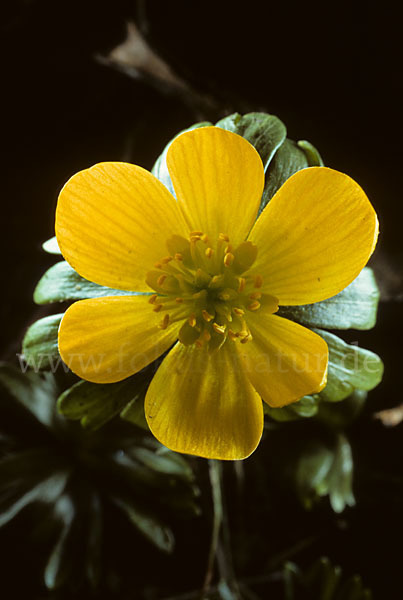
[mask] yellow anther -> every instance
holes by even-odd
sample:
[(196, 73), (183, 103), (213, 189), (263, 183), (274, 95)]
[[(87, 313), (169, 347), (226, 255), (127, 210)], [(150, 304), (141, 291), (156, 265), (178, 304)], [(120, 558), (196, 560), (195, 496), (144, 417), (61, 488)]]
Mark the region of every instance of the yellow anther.
[(204, 343), (204, 341), (199, 339), (197, 340), (196, 340), (195, 344), (198, 348), (202, 348)]
[(163, 266), (162, 262), (158, 262), (154, 264), (154, 267), (158, 269), (161, 269)]
[(183, 303), (184, 299), (180, 297), (178, 297), (175, 299), (176, 303)]
[(205, 310), (202, 310), (202, 315), (205, 321), (210, 322), (212, 319), (213, 321), (214, 316), (207, 312), (209, 311)]
[(183, 255), (180, 253), (176, 253), (174, 256), (175, 260), (179, 261), (183, 261)]
[(173, 260), (173, 257), (171, 256), (167, 256), (163, 258), (162, 258), (161, 262), (164, 264), (166, 264)]
[(228, 244), (225, 249), (225, 251), (226, 255), (228, 253), (232, 253), (233, 251), (233, 246), (230, 244)]
[(201, 235), (192, 235), (190, 236), (190, 240), (192, 243), (196, 243), (197, 241), (201, 241), (202, 238)]
[(160, 312), (163, 306), (162, 304), (156, 304), (154, 309), (152, 310), (155, 312)]
[(230, 299), (230, 295), (226, 292), (222, 292), (218, 294), (218, 296), (221, 300), (226, 301)]
[(263, 283), (263, 279), (261, 275), (256, 275), (254, 281), (254, 287), (257, 288), (261, 288)]
[(170, 319), (169, 314), (165, 314), (165, 315), (160, 324), (159, 323), (159, 328), (164, 330), (165, 329), (168, 327)]
[(197, 322), (196, 317), (194, 314), (191, 314), (188, 319), (188, 322), (191, 327), (195, 327)]
[(201, 236), (205, 234), (201, 231), (193, 231), (189, 233), (190, 237), (195, 236)]
[(164, 273), (163, 275), (159, 276), (159, 278), (157, 280), (157, 284), (158, 286), (162, 286), (165, 281), (167, 277)]
[(201, 237), (201, 239), (204, 243), (208, 243), (209, 239), (208, 241), (208, 237), (207, 234), (203, 234)]
[(261, 305), (260, 304), (257, 300), (255, 300), (247, 306), (248, 310), (253, 311), (255, 311), (259, 309)]
[(242, 277), (239, 277), (239, 284), (238, 291), (239, 293), (243, 292), (244, 289), (246, 284), (246, 279)]
[(220, 233), (218, 237), (219, 237), (219, 239), (228, 243), (229, 243), (229, 239), (228, 235), (221, 233)]
[(217, 323), (213, 323), (212, 326), (215, 332), (220, 334), (224, 336), (226, 328), (225, 325), (218, 325)]
[(154, 294), (152, 295), (151, 295), (148, 301), (150, 304), (154, 304), (156, 301), (158, 296), (156, 295), (158, 294)]
[(257, 300), (261, 298), (262, 297), (262, 293), (258, 291), (257, 291), (253, 293), (248, 297), (253, 300)]
[(241, 338), (240, 342), (243, 344), (244, 344), (251, 340), (252, 338), (251, 334), (249, 332), (248, 334)]
[(226, 253), (224, 257), (224, 266), (228, 267), (231, 266), (234, 260), (234, 255), (231, 253)]
[(246, 313), (245, 312), (244, 310), (237, 307), (235, 307), (234, 306), (233, 311), (237, 316), (242, 316)]
[(228, 331), (228, 336), (232, 341), (236, 341), (238, 337), (238, 336), (235, 332), (230, 329)]
[(212, 248), (210, 247), (209, 247), (205, 250), (205, 254), (207, 258), (211, 258), (214, 252)]

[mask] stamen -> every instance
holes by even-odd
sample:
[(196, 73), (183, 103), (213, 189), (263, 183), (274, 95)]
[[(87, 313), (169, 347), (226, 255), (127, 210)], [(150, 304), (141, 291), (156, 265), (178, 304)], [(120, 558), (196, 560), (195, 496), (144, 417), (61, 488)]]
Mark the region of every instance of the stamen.
[(254, 281), (254, 287), (257, 288), (261, 288), (263, 283), (263, 279), (261, 275), (256, 275)]
[(252, 338), (252, 334), (251, 336), (250, 331), (248, 334), (241, 338), (240, 342), (243, 344), (244, 344), (251, 340)]
[(214, 252), (212, 248), (210, 247), (209, 247), (205, 250), (205, 254), (207, 258), (211, 258)]
[(192, 235), (190, 236), (190, 240), (192, 243), (196, 243), (197, 241), (201, 241), (202, 238), (201, 235)]
[(214, 316), (209, 313), (208, 312), (207, 310), (203, 309), (202, 311), (202, 315), (205, 321), (210, 322), (212, 319), (213, 321)]
[(230, 244), (228, 244), (225, 248), (225, 254), (230, 253), (234, 252), (233, 251), (233, 246)]
[(158, 269), (161, 269), (163, 266), (162, 262), (158, 262), (154, 264), (154, 267)]
[(221, 300), (226, 301), (230, 299), (230, 294), (227, 292), (220, 292), (218, 295), (218, 296)]
[(188, 319), (188, 322), (191, 327), (195, 327), (197, 322), (196, 317), (194, 314), (191, 314)]
[(229, 329), (228, 332), (228, 336), (232, 341), (236, 341), (239, 336), (233, 330)]
[(237, 307), (235, 307), (234, 306), (233, 311), (237, 316), (242, 316), (246, 313), (245, 312), (244, 310)]
[(173, 260), (173, 257), (171, 256), (167, 256), (165, 257), (160, 261), (164, 264), (166, 264)]
[(205, 243), (207, 244), (208, 242), (208, 238), (207, 234), (205, 234), (201, 236), (201, 240)]
[(174, 257), (175, 259), (175, 260), (179, 261), (183, 261), (183, 255), (180, 253), (175, 253)]
[(241, 293), (243, 292), (246, 284), (246, 279), (242, 277), (239, 277), (239, 283), (238, 292)]
[(201, 231), (193, 231), (188, 235), (193, 236), (202, 236), (203, 234), (203, 232)]
[(156, 295), (158, 294), (154, 294), (152, 295), (151, 295), (148, 301), (150, 304), (154, 304), (156, 301), (158, 296)]
[(219, 239), (228, 243), (229, 243), (229, 239), (228, 235), (221, 233), (220, 233), (218, 237), (219, 237)]
[(165, 274), (162, 274), (157, 280), (157, 284), (158, 286), (162, 286), (165, 281), (167, 277)]
[(232, 264), (234, 260), (234, 255), (231, 253), (226, 253), (224, 257), (224, 266), (226, 267), (230, 267)]
[(152, 310), (155, 312), (160, 312), (162, 310), (163, 306), (162, 304), (156, 304), (154, 309)]
[(159, 328), (164, 330), (165, 329), (168, 327), (170, 321), (170, 317), (169, 314), (165, 314), (165, 315), (161, 322), (159, 326)]
[(257, 291), (253, 293), (248, 297), (253, 300), (260, 299), (262, 297), (262, 293)]
[(260, 304), (257, 300), (255, 300), (247, 306), (248, 310), (255, 311), (259, 309), (261, 305)]
[(225, 334), (226, 327), (225, 325), (221, 325), (221, 326), (216, 323), (213, 323), (212, 326), (215, 332), (220, 334), (223, 335)]
[(174, 300), (178, 303), (183, 303), (184, 301), (184, 299), (180, 297), (178, 297)]

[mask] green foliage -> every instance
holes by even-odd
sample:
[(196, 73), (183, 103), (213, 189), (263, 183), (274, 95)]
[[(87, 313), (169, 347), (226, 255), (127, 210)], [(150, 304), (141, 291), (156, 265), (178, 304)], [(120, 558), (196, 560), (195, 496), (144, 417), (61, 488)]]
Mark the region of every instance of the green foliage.
[(42, 305), (57, 302), (63, 302), (82, 299), (103, 297), (108, 296), (114, 296), (137, 295), (133, 292), (113, 289), (95, 284), (83, 278), (65, 261), (61, 261), (52, 266), (42, 277), (35, 288), (34, 295), (34, 300), (37, 304)]
[(286, 139), (275, 154), (269, 170), (266, 175), (266, 180), (261, 203), (260, 210), (261, 212), (277, 191), (290, 176), (302, 169), (308, 167), (308, 161), (305, 153), (293, 140)]
[(317, 303), (301, 306), (281, 307), (278, 314), (307, 326), (342, 330), (349, 329), (368, 330), (375, 326), (380, 293), (372, 269), (366, 267), (350, 285), (334, 297)]
[(80, 420), (82, 426), (91, 430), (97, 429), (119, 414), (128, 421), (147, 429), (144, 413), (144, 396), (149, 382), (153, 374), (145, 371), (117, 383), (105, 384), (97, 384), (85, 381), (80, 381), (62, 393), (58, 399), (58, 411), (68, 419)]
[(276, 152), (285, 140), (287, 131), (285, 126), (276, 116), (263, 113), (253, 112), (242, 116), (236, 113), (226, 117), (217, 122), (216, 126), (235, 133), (243, 137), (251, 143), (257, 150), (262, 160), (266, 172)]
[(343, 578), (342, 569), (338, 566), (333, 565), (328, 558), (324, 557), (314, 562), (308, 569), (303, 570), (295, 564), (290, 562), (286, 563), (283, 568), (284, 587), (285, 589), (284, 600), (304, 600), (308, 598), (312, 600), (372, 600), (372, 594), (370, 590), (365, 588), (360, 576), (356, 575), (348, 578)]
[(53, 369), (57, 367), (61, 360), (58, 348), (58, 331), (63, 314), (55, 314), (40, 319), (29, 327), (24, 337), (22, 345), (22, 358), (26, 361), (27, 365), (37, 371), (43, 369)]
[(350, 443), (342, 433), (338, 433), (331, 441), (318, 438), (309, 440), (300, 448), (293, 467), (294, 484), (299, 498), (306, 508), (310, 509), (320, 497), (329, 496), (330, 503), (333, 510), (338, 513), (342, 512), (346, 506), (353, 506), (355, 501), (352, 489), (353, 469), (353, 462)]
[(305, 152), (308, 162), (308, 166), (324, 166), (324, 163), (317, 149), (309, 142), (305, 140), (297, 141), (297, 145)]
[(356, 345), (348, 344), (333, 334), (322, 330), (315, 330), (327, 343), (329, 350), (329, 359), (328, 378), (326, 387), (320, 393), (321, 399), (328, 401), (335, 402), (345, 399), (356, 389), (369, 391), (378, 385), (382, 379), (383, 373), (383, 364), (380, 358), (374, 352), (360, 348)]
[(263, 401), (264, 412), (273, 419), (278, 422), (282, 422), (293, 421), (302, 418), (309, 418), (314, 416), (317, 414), (319, 401), (318, 395), (306, 396), (302, 398), (297, 402), (291, 404), (285, 407), (273, 408), (269, 406)]
[(44, 583), (51, 590), (71, 585), (76, 587), (83, 576), (93, 588), (108, 575), (100, 563), (101, 548), (105, 558), (109, 550), (103, 543), (105, 524), (103, 518), (104, 507), (113, 506), (115, 516), (119, 511), (130, 525), (121, 541), (123, 548), (129, 543), (134, 554), (143, 537), (165, 553), (173, 550), (173, 534), (167, 522), (175, 517), (192, 517), (198, 513), (193, 472), (184, 458), (160, 446), (157, 442), (122, 422), (116, 422), (100, 432), (85, 432), (75, 423), (65, 421), (55, 410), (55, 403), (58, 392), (54, 377), (48, 374), (23, 373), (7, 364), (0, 364), (0, 527), (9, 524), (28, 507), (34, 508), (41, 519), (35, 524), (35, 546), (47, 554), (43, 572)]

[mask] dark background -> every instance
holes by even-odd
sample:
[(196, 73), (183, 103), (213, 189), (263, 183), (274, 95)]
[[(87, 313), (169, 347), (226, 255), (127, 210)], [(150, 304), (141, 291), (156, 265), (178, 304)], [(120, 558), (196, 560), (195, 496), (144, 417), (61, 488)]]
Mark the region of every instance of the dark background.
[[(179, 130), (198, 120), (215, 120), (231, 112), (259, 110), (275, 114), (285, 122), (291, 139), (308, 139), (319, 149), (327, 165), (348, 173), (364, 187), (380, 216), (381, 236), (374, 263), (382, 282), (383, 301), (376, 330), (357, 334), (355, 340), (383, 356), (386, 367), (384, 383), (371, 395), (366, 414), (355, 427), (353, 448), (364, 469), (356, 476), (361, 495), (358, 508), (350, 514), (347, 530), (335, 526), (321, 542), (320, 550), (345, 566), (348, 573), (359, 571), (379, 599), (401, 598), (403, 426), (387, 430), (370, 416), (372, 412), (401, 402), (402, 278), (402, 38), (397, 10), (384, 3), (283, 3), (247, 1), (238, 8), (231, 2), (170, 0), (155, 2), (84, 0), (16, 0), (1, 8), (2, 167), (3, 186), (1, 198), (1, 254), (2, 260), (1, 357), (13, 361), (26, 326), (45, 312), (33, 306), (32, 294), (36, 281), (53, 259), (42, 252), (40, 243), (53, 235), (53, 220), (58, 191), (71, 174), (98, 161), (128, 160), (150, 169), (164, 144)], [(129, 18), (139, 23), (150, 44), (202, 100), (198, 103), (154, 84), (150, 79), (135, 79), (96, 60), (95, 55), (105, 55), (124, 39)], [(284, 525), (286, 538), (299, 522), (295, 515)], [(372, 477), (366, 477), (365, 465), (371, 465)], [(309, 517), (303, 526), (309, 530)]]

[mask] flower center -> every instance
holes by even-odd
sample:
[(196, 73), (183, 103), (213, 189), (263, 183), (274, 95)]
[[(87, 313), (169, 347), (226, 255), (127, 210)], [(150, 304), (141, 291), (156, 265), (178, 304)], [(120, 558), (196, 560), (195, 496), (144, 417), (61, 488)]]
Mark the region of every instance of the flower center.
[(207, 343), (210, 351), (222, 346), (227, 340), (245, 343), (253, 338), (247, 323), (249, 314), (264, 310), (273, 314), (278, 308), (277, 298), (261, 292), (263, 278), (252, 269), (257, 256), (257, 247), (249, 241), (243, 242), (234, 249), (227, 234), (220, 234), (217, 240), (210, 240), (207, 235), (200, 231), (191, 232), (188, 240), (180, 236), (172, 236), (167, 242), (167, 247), (170, 254), (162, 258), (147, 275), (146, 282), (156, 293), (151, 296), (149, 301), (155, 312), (161, 312), (162, 319), (159, 326), (163, 329), (176, 322), (183, 321), (178, 337), (183, 344), (201, 347)]

